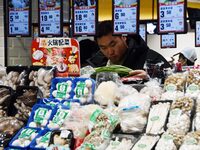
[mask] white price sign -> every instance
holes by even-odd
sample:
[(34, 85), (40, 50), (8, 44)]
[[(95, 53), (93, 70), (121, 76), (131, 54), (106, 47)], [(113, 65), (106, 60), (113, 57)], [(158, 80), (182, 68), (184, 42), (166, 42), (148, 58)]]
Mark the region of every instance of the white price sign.
[(195, 46), (198, 47), (200, 46), (200, 21), (196, 21), (196, 25), (195, 34)]
[(185, 1), (183, 0), (174, 0), (173, 2), (166, 0), (168, 1), (163, 2), (163, 0), (159, 0), (159, 15), (159, 33), (176, 32), (184, 32), (185, 30)]
[(61, 4), (59, 0), (55, 0), (50, 3), (50, 5), (48, 2), (48, 5), (42, 2), (44, 1), (40, 0), (40, 12), (39, 10), (40, 16), (39, 20), (40, 24), (40, 35), (60, 35), (61, 33)]
[(137, 32), (137, 22), (138, 14), (137, 10), (138, 8), (138, 4), (136, 0), (124, 1), (114, 0), (113, 8), (113, 16), (114, 24), (113, 22), (114, 30), (114, 34), (136, 34)]
[(175, 34), (164, 34), (162, 35), (161, 36), (161, 48), (175, 48), (176, 46), (176, 38)]
[(30, 8), (29, 6), (30, 2), (31, 1), (27, 0), (26, 4), (20, 1), (17, 6), (15, 0), (9, 0), (8, 11), (8, 20), (9, 28), (8, 26), (9, 35), (17, 35), (26, 36), (30, 34), (30, 28), (29, 24), (30, 14)]
[(96, 29), (96, 10), (97, 12), (96, 1), (94, 0), (93, 1), (89, 1), (85, 3), (80, 3), (75, 1), (73, 4), (74, 7), (73, 8), (74, 15), (73, 16), (73, 29), (74, 35), (95, 35)]
[(146, 24), (140, 24), (139, 27), (139, 35), (144, 39), (142, 40), (146, 41)]

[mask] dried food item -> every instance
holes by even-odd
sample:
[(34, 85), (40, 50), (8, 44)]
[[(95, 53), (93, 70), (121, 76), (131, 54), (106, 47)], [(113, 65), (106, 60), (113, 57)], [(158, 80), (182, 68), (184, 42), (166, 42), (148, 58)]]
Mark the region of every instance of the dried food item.
[(181, 91), (183, 92), (185, 87), (186, 81), (186, 77), (182, 74), (175, 74), (168, 76), (166, 79), (164, 83), (164, 87), (166, 91)]
[(42, 97), (47, 98), (45, 97), (49, 97), (50, 93), (51, 80), (53, 79), (54, 75), (54, 68), (51, 68), (50, 70), (42, 68), (38, 69), (40, 70), (32, 70), (29, 74), (29, 81), (30, 81), (29, 85), (32, 86), (38, 86), (38, 87), (41, 91), (43, 95)]
[(182, 145), (181, 144), (180, 150), (199, 150), (200, 148), (200, 131), (196, 131), (194, 132), (190, 132), (184, 137)]
[(183, 98), (178, 99), (172, 103), (171, 109), (170, 112), (169, 120), (167, 125), (168, 129), (169, 132), (175, 134), (185, 134), (189, 131), (191, 120), (190, 121), (191, 114), (192, 108), (193, 110), (193, 104), (194, 106), (193, 100), (187, 97), (183, 97)]
[(17, 92), (20, 92), (18, 93), (22, 95), (19, 95), (16, 99), (16, 103), (15, 101), (14, 105), (17, 110), (17, 114), (16, 112), (15, 117), (21, 120), (26, 121), (27, 121), (31, 112), (32, 108), (32, 106), (36, 103), (37, 99), (37, 95), (38, 89), (36, 88), (31, 89), (33, 88), (19, 87), (18, 86)]
[(0, 117), (4, 117), (8, 115), (7, 112), (8, 112), (8, 108), (10, 104), (11, 96), (12, 92), (11, 94), (11, 89), (9, 87), (5, 87), (3, 86), (1, 87), (0, 88)]

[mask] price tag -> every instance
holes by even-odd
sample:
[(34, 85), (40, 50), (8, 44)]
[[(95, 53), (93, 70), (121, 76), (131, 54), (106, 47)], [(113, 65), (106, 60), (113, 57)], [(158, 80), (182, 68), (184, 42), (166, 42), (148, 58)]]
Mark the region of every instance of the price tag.
[(43, 0), (39, 0), (39, 15), (40, 31), (39, 30), (40, 35), (60, 35), (62, 33), (61, 20), (61, 14), (62, 10), (61, 3), (63, 1), (54, 0), (50, 1), (46, 1), (44, 2)]
[(96, 0), (90, 0), (86, 2), (77, 1), (73, 1), (73, 13), (74, 11), (73, 20), (73, 29), (74, 35), (95, 35), (96, 29), (96, 19), (97, 21), (96, 15), (97, 13)]
[(161, 48), (175, 48), (176, 46), (176, 35), (174, 34), (164, 34), (162, 35), (161, 36)]
[(125, 1), (114, 0), (113, 5), (113, 19), (114, 33), (112, 34), (137, 34), (137, 30), (138, 18), (139, 17), (138, 12), (138, 4), (137, 0)]
[(196, 21), (196, 25), (195, 34), (195, 46), (198, 47), (200, 46), (200, 21)]
[(186, 21), (185, 17), (185, 0), (175, 0), (171, 1), (165, 0), (167, 1), (159, 0), (158, 8), (159, 12), (158, 14), (159, 22), (159, 26), (158, 24), (159, 29), (159, 33), (175, 32), (178, 33), (185, 32), (185, 25)]
[(9, 35), (18, 35), (25, 36), (30, 35), (30, 6), (31, 0), (27, 0), (27, 2), (22, 1), (10, 0), (9, 0), (8, 11), (8, 29)]
[(147, 39), (146, 34), (146, 24), (140, 24), (139, 27), (139, 35), (144, 39), (142, 40), (146, 41), (146, 37)]

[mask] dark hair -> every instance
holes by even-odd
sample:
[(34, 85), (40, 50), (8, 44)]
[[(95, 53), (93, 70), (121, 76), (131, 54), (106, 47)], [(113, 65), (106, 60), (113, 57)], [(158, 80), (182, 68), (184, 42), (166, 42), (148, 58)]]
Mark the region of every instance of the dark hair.
[(99, 22), (98, 27), (97, 25), (97, 29), (96, 38), (101, 38), (101, 37), (109, 34), (112, 33), (113, 29), (112, 21), (110, 20), (104, 20), (106, 21)]
[(187, 66), (193, 66), (194, 64), (194, 62), (193, 62), (188, 59), (181, 53), (180, 52), (179, 57), (180, 57), (187, 60), (186, 64), (187, 62)]
[(80, 56), (81, 64), (87, 63), (86, 62), (87, 59), (92, 57), (99, 49), (99, 48), (96, 42), (89, 39), (85, 39), (83, 41), (82, 39), (79, 43), (80, 45)]

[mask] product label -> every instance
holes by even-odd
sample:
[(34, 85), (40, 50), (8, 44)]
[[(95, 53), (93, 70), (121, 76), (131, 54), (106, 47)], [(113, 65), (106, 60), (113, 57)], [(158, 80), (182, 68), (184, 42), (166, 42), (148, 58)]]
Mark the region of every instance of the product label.
[(177, 108), (172, 110), (171, 111), (170, 113), (172, 117), (177, 117), (181, 116), (182, 112), (183, 111)]
[(195, 92), (199, 90), (199, 86), (195, 84), (192, 84), (187, 87), (187, 92), (191, 92), (191, 93)]
[(67, 89), (69, 87), (67, 83), (58, 83), (57, 86), (58, 86), (57, 90), (57, 94), (56, 97), (58, 98), (62, 98), (66, 97)]
[(197, 140), (196, 139), (191, 137), (192, 138), (189, 138), (184, 142), (188, 145), (194, 145), (198, 144)]
[(29, 139), (33, 133), (34, 133), (38, 130), (30, 129), (25, 129), (23, 130), (22, 130), (18, 138), (22, 138)]
[(60, 136), (62, 138), (68, 138), (68, 137), (70, 133), (70, 131), (66, 130), (62, 130)]
[(85, 82), (79, 82), (78, 84), (77, 82), (76, 90), (75, 91), (77, 99), (78, 98), (82, 97), (83, 95), (84, 97), (84, 91), (86, 87), (86, 86)]
[(164, 134), (163, 139), (167, 141), (172, 140), (173, 140), (173, 136), (171, 135), (165, 135)]
[(94, 123), (95, 123), (97, 118), (102, 112), (103, 111), (98, 109), (91, 115), (90, 120), (91, 121)]
[(47, 132), (43, 137), (42, 135), (40, 142), (45, 143), (49, 143), (50, 137), (51, 136), (51, 132)]
[(34, 122), (39, 123), (41, 124), (46, 117), (48, 110), (49, 109), (43, 108), (38, 108), (35, 112), (34, 118)]
[(153, 118), (152, 116), (150, 120), (154, 122), (154, 121), (158, 121), (160, 119), (159, 116), (153, 116)]
[(177, 89), (176, 85), (172, 84), (167, 84), (169, 85), (165, 86), (165, 90), (171, 92), (173, 92), (177, 90)]
[(147, 145), (145, 144), (139, 144), (138, 147), (139, 148), (143, 149), (147, 147)]
[(65, 120), (68, 115), (69, 111), (68, 113), (68, 110), (59, 109), (55, 115), (52, 121), (54, 123), (60, 125), (62, 125), (63, 121)]

